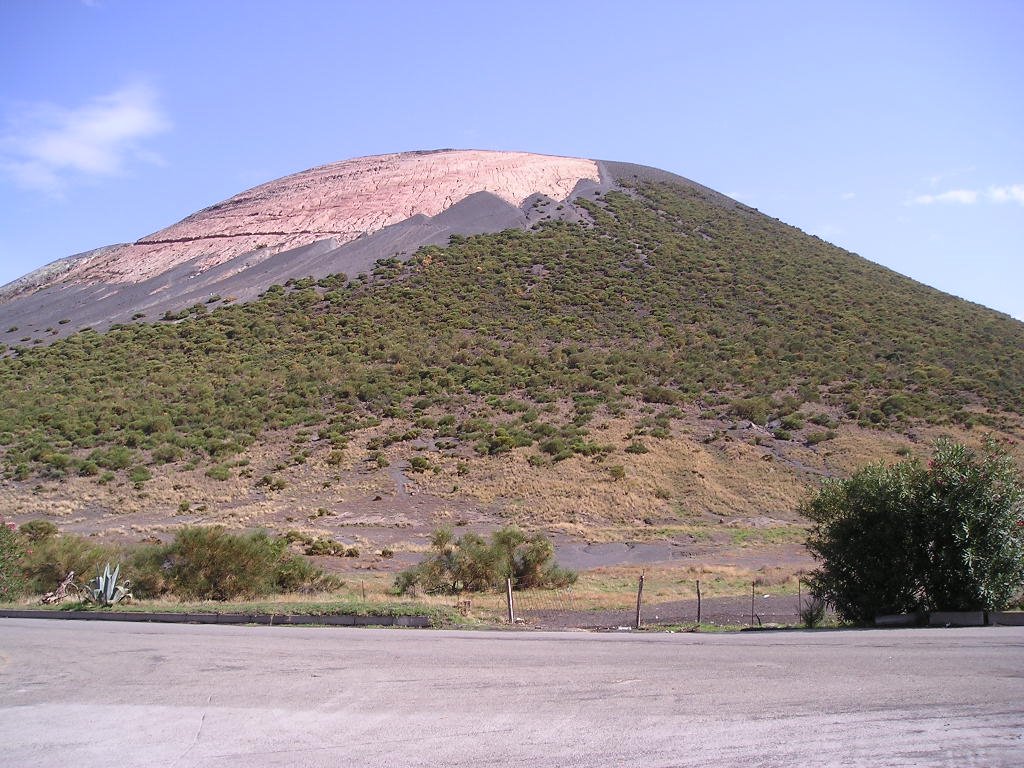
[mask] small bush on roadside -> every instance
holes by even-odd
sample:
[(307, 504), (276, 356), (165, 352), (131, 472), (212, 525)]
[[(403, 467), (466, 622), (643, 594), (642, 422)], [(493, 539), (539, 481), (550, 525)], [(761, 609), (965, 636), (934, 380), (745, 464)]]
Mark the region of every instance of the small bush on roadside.
[(499, 588), (511, 577), (516, 589), (564, 587), (575, 582), (576, 572), (559, 568), (554, 561), (554, 547), (541, 533), (529, 536), (515, 527), (507, 527), (494, 532), (489, 542), (478, 534), (467, 533), (456, 540), (450, 528), (437, 529), (432, 536), (430, 554), (418, 565), (399, 574), (394, 581), (394, 589), (399, 595), (420, 590), (429, 593), (454, 594), (467, 591), (486, 591)]
[(225, 600), (242, 597), (253, 597), (279, 592), (287, 592), (314, 585), (323, 576), (322, 572), (306, 560), (287, 551), (288, 542), (282, 538), (272, 538), (262, 531), (236, 535), (218, 527), (190, 527), (179, 530), (167, 553), (168, 572), (173, 592), (181, 598)]
[(25, 582), (22, 570), (22, 559), (25, 553), (24, 543), (12, 523), (7, 523), (0, 516), (0, 601), (13, 601), (23, 594), (25, 587)]
[(811, 596), (806, 603), (799, 608), (799, 613), (800, 619), (804, 627), (809, 628), (814, 628), (820, 625), (824, 620), (827, 609), (827, 603), (816, 596)]
[(78, 581), (89, 578), (101, 569), (105, 562), (123, 560), (119, 547), (107, 544), (101, 544), (75, 535), (53, 535), (35, 542), (24, 558), (24, 569), (27, 591), (35, 593), (44, 593), (57, 587), (70, 571), (74, 571)]

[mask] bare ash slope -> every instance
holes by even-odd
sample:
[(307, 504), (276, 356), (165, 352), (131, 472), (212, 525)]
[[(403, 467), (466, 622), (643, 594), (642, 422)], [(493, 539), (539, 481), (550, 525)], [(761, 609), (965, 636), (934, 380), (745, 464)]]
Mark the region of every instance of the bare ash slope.
[[(9, 344), (58, 337), (87, 326), (100, 329), (144, 315), (150, 319), (199, 303), (217, 303), (220, 297), (249, 301), (273, 284), (292, 278), (367, 271), (378, 258), (409, 255), (422, 245), (446, 243), (451, 234), (467, 235), (528, 226), (541, 215), (531, 203), (541, 198), (561, 202), (587, 191), (607, 188), (613, 183), (598, 161), (515, 152), (440, 150), (358, 158), (314, 168), (255, 187), (200, 211), (167, 228), (130, 244), (109, 246), (57, 261), (0, 289), (0, 326), (18, 328), (0, 339)], [(572, 218), (580, 214), (570, 205), (559, 218)]]

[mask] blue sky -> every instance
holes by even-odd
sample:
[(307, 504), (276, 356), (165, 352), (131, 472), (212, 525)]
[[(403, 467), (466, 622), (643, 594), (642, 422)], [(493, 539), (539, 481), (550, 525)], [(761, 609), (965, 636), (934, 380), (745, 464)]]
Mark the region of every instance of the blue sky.
[(103, 0), (1, 0), (0, 22), (0, 284), (72, 252), (136, 239), (251, 186), (315, 165), (367, 154), (439, 147), (509, 149), (640, 162), (685, 175), (861, 255), (944, 290), (1024, 319), (1024, 10), (1022, 2), (632, 2), (314, 2)]

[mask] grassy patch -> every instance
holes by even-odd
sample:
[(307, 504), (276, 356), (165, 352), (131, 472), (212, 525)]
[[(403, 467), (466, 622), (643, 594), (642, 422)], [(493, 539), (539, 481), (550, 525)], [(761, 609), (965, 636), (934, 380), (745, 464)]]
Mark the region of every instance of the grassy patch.
[(794, 543), (802, 543), (806, 540), (807, 534), (806, 528), (795, 526), (781, 526), (779, 527), (755, 528), (740, 528), (730, 527), (726, 529), (732, 544), (741, 546), (758, 545), (772, 545)]

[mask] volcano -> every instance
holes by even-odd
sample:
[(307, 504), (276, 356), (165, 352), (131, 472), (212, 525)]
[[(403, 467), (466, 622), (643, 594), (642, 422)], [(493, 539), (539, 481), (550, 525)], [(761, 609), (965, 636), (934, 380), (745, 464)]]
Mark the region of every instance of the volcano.
[[(16, 523), (43, 516), (71, 532), (121, 539), (165, 537), (179, 525), (216, 523), (397, 551), (408, 565), (437, 525), (473, 526), (482, 531), (510, 523), (586, 542), (657, 542), (652, 557), (720, 556), (747, 563), (747, 544), (761, 548), (758, 563), (801, 563), (799, 504), (822, 478), (846, 474), (867, 462), (925, 454), (940, 435), (976, 442), (988, 431), (1019, 442), (1024, 433), (1024, 323), (909, 279), (678, 175), (629, 163), (506, 152), (438, 150), (348, 160), (288, 176), (234, 196), (134, 243), (109, 246), (61, 260), (4, 288), (0, 302), (0, 505)], [(390, 568), (380, 557), (362, 566)]]

